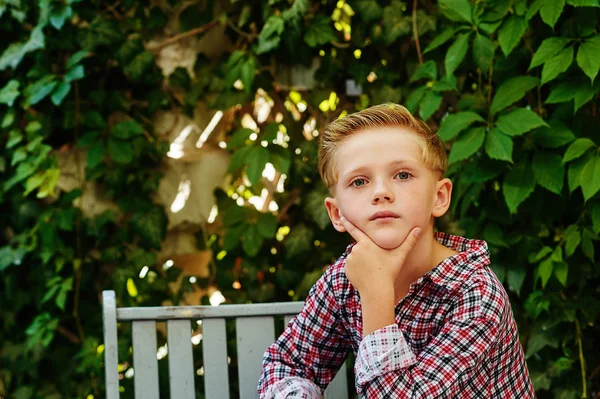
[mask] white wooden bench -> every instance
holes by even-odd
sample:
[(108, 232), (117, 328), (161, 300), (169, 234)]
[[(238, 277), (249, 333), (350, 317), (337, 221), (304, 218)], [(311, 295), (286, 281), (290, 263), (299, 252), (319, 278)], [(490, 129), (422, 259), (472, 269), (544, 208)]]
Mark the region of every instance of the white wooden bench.
[[(106, 399), (119, 399), (119, 388), (117, 322), (132, 322), (134, 385), (135, 399), (159, 399), (159, 389), (156, 322), (166, 322), (170, 397), (174, 399), (195, 399), (195, 395), (191, 320), (202, 320), (202, 341), (205, 395), (209, 399), (230, 399), (227, 356), (226, 319), (235, 319), (236, 333), (240, 399), (256, 398), (263, 354), (269, 345), (275, 341), (274, 317), (283, 316), (285, 325), (302, 310), (303, 302), (277, 303), (242, 305), (151, 307), (116, 308), (115, 291), (103, 291), (104, 348), (106, 391)], [(325, 399), (348, 399), (346, 367), (342, 367), (325, 392)]]

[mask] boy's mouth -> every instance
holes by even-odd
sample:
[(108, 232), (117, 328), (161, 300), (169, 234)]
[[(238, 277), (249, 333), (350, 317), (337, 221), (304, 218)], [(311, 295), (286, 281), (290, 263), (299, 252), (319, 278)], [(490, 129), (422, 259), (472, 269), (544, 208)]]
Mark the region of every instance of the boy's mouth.
[(371, 221), (379, 219), (392, 219), (397, 218), (400, 216), (399, 215), (391, 211), (379, 211), (372, 215), (370, 219)]

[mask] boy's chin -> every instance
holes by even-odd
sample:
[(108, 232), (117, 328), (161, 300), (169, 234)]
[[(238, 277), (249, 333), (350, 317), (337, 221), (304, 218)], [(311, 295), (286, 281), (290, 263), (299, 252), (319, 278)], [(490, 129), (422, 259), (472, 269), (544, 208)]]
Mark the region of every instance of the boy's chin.
[(402, 237), (397, 236), (399, 235), (390, 236), (382, 235), (380, 236), (376, 234), (370, 237), (373, 242), (381, 248), (389, 250), (397, 248), (403, 243)]

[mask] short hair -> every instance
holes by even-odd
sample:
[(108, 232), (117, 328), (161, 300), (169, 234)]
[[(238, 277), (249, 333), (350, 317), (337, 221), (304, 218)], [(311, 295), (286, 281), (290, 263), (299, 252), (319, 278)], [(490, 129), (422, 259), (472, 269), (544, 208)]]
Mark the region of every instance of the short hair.
[(358, 112), (336, 119), (327, 126), (320, 138), (318, 154), (319, 158), (318, 167), (323, 183), (330, 189), (337, 181), (337, 175), (335, 171), (335, 154), (341, 143), (352, 134), (367, 129), (382, 127), (403, 127), (411, 130), (416, 134), (416, 138), (422, 149), (421, 160), (427, 167), (433, 170), (438, 170), (443, 176), (447, 167), (447, 153), (441, 140), (437, 134), (433, 133), (423, 121), (415, 117), (403, 106), (391, 103), (387, 103), (373, 106)]

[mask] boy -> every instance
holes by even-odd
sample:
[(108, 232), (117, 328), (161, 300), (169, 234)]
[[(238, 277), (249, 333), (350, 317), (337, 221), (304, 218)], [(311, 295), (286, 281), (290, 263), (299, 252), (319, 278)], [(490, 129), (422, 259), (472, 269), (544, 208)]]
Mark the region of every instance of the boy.
[(366, 398), (533, 398), (534, 394), (507, 294), (489, 267), (489, 253), (486, 242), (434, 232), (434, 219), (443, 215), (450, 206), (452, 182), (443, 176), (447, 163), (446, 152), (438, 136), (401, 106), (385, 103), (336, 120), (323, 133), (319, 147), (319, 171), (332, 196), (324, 201), (335, 230), (347, 232), (356, 240), (311, 289), (302, 312), (290, 322), (281, 336), (265, 353), (258, 390), (261, 398), (319, 398), (351, 350), (355, 353), (356, 390), (360, 396)]

